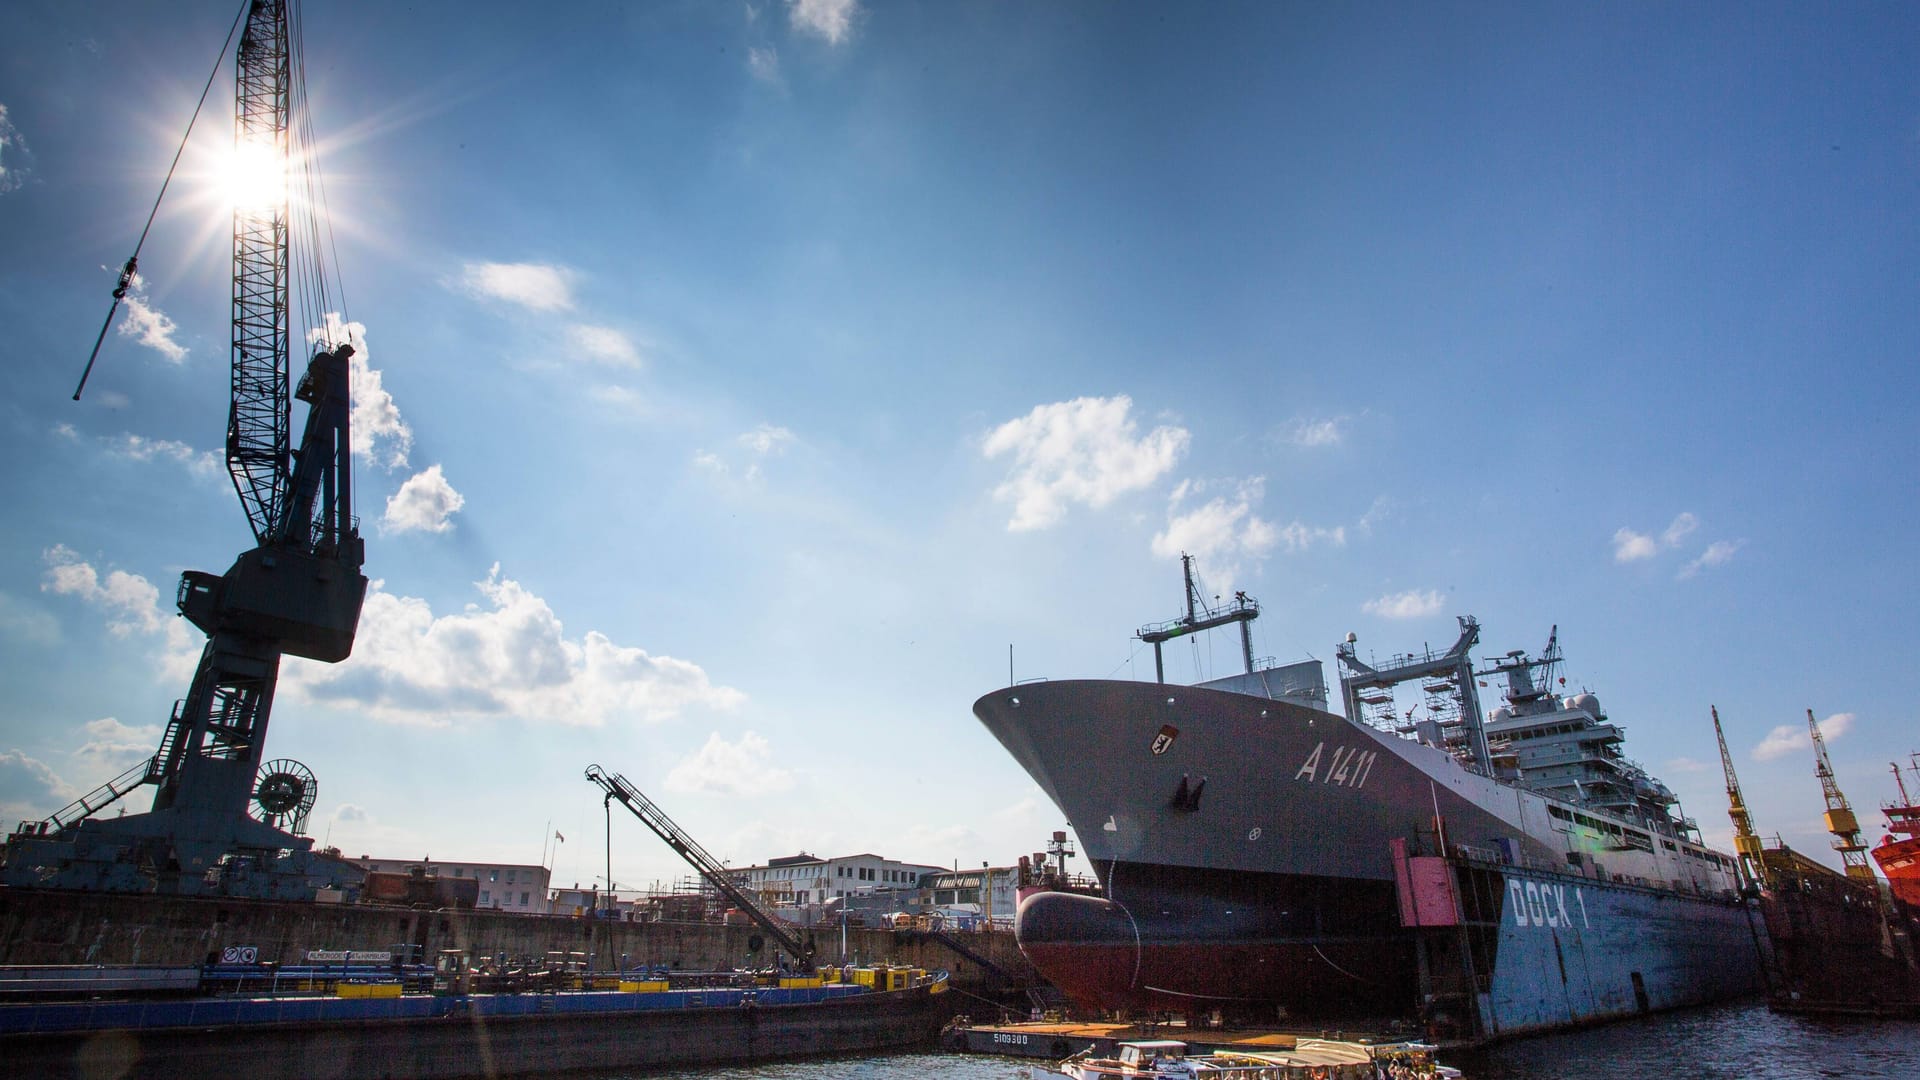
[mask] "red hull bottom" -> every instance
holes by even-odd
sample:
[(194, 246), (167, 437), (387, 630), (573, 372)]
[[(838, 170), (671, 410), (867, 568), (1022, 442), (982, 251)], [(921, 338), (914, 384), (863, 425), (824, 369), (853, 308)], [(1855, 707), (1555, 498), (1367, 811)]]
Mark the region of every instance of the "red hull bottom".
[(1279, 1006), (1296, 1015), (1348, 1015), (1410, 1012), (1415, 1002), (1415, 975), (1411, 950), (1388, 942), (1344, 943), (1208, 943), (1180, 944), (1028, 943), (1021, 947), (1038, 971), (1078, 1005), (1096, 1010), (1196, 1012), (1218, 1008), (1228, 1012), (1256, 1011), (1271, 1019)]

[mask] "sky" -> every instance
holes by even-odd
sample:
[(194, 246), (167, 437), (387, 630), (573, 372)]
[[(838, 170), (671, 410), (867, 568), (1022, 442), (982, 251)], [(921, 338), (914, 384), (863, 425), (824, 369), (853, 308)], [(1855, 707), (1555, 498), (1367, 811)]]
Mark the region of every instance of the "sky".
[[(372, 585), (349, 661), (285, 663), (265, 756), (303, 761), (320, 780), (310, 833), (354, 856), (552, 863), (557, 884), (608, 877), (607, 824), (586, 766), (621, 772), (727, 863), (866, 852), (932, 865), (1009, 865), (1067, 822), (970, 714), (971, 702), (1014, 678), (1153, 677), (1136, 629), (1182, 613), (1181, 553), (1194, 555), (1208, 596), (1256, 596), (1255, 656), (1325, 661), (1350, 631), (1365, 658), (1452, 644), (1461, 614), (1482, 622), (1481, 657), (1540, 648), (1557, 625), (1568, 687), (1594, 690), (1635, 758), (1671, 785), (1711, 842), (1730, 837), (1710, 710), (1717, 706), (1758, 828), (1831, 862), (1805, 717), (1821, 719), (1839, 782), (1877, 842), (1891, 763), (1920, 748), (1915, 699), (1920, 374), (1920, 9), (1900, 4), (992, 4), (694, 1), (579, 5), (312, 4), (302, 32), (342, 304), (357, 343), (354, 484)], [(252, 540), (225, 468), (231, 61), (223, 63), (82, 401), (71, 392), (233, 16), (231, 3), (27, 3), (0, 6), (0, 345), (12, 381), (0, 410), (0, 815), (37, 819), (152, 753), (203, 643), (171, 600), (182, 570), (223, 571)], [(636, 821), (613, 821), (610, 877), (628, 890), (690, 873)], [(1240, 650), (1232, 630), (1167, 650), (1172, 681), (1234, 674)]]

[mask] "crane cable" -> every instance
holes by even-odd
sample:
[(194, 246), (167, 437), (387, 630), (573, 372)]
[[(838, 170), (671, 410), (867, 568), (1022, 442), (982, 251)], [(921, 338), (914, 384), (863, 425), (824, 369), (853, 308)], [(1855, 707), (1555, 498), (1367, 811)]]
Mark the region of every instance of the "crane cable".
[[(299, 15), (297, 0), (288, 0), (290, 101), (289, 143), (296, 148), (298, 179), (303, 194), (301, 211), (307, 256), (290, 266), (307, 316), (303, 321), (326, 340), (329, 348), (345, 343), (330, 340), (325, 317), (337, 292), (342, 332), (351, 336), (343, 282), (338, 276), (339, 259), (324, 184), (324, 173), (318, 166), (319, 144), (313, 133), (311, 112), (306, 98), (303, 22)], [(334, 274), (329, 275), (326, 251), (330, 249)]]
[(251, 4), (251, 0), (244, 1), (218, 55), (198, 103), (133, 252), (121, 269), (117, 284), (112, 293), (112, 304), (72, 397), (72, 401), (79, 401), (107, 332), (119, 305), (133, 285), (137, 277), (137, 260), (189, 138), (234, 37)]

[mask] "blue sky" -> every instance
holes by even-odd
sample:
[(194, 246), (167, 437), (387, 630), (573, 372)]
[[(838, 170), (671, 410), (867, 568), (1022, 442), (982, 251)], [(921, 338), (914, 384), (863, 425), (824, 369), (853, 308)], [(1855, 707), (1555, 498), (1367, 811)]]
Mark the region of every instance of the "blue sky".
[[(717, 855), (740, 864), (805, 850), (977, 866), (1036, 850), (1063, 821), (969, 714), (977, 695), (1017, 677), (1152, 676), (1133, 629), (1180, 612), (1179, 552), (1197, 555), (1210, 592), (1258, 596), (1255, 655), (1326, 660), (1349, 630), (1376, 656), (1453, 641), (1456, 614), (1480, 618), (1486, 654), (1540, 646), (1557, 623), (1570, 685), (1591, 688), (1712, 839), (1728, 833), (1708, 706), (1720, 707), (1759, 827), (1827, 856), (1804, 716), (1825, 718), (1839, 779), (1877, 838), (1890, 761), (1918, 748), (1914, 687), (1920, 318), (1920, 16), (1908, 5), (969, 5), (767, 0), (550, 9), (528, 5), (313, 5), (304, 41), (349, 319), (364, 328), (356, 482), (373, 590), (353, 659), (335, 668), (288, 662), (266, 753), (305, 761), (321, 781), (313, 832), (355, 854), (534, 861), (558, 830), (557, 879), (606, 873), (589, 762), (624, 772)], [(0, 812), (39, 817), (151, 752), (200, 646), (170, 603), (181, 570), (224, 570), (249, 537), (223, 466), (228, 256), (225, 210), (209, 174), (230, 138), (228, 70), (144, 250), (135, 334), (111, 333), (84, 402), (69, 393), (229, 20), (230, 5), (11, 3), (0, 14), (0, 318), (14, 384), (1, 403)], [(637, 823), (615, 823), (613, 878), (640, 886), (685, 872)], [(1169, 650), (1173, 678), (1231, 674), (1238, 644), (1232, 636)]]

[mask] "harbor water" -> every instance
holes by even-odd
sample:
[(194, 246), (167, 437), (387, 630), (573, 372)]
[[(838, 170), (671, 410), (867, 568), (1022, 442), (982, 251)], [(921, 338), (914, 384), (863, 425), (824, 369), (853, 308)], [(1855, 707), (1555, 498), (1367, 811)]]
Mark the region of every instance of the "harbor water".
[[(1478, 1053), (1443, 1054), (1442, 1061), (1463, 1069), (1469, 1080), (1840, 1080), (1846, 1078), (1920, 1079), (1920, 1021), (1831, 1020), (1774, 1015), (1758, 1003), (1688, 1010), (1552, 1036), (1512, 1041)], [(1043, 1062), (981, 1055), (927, 1053), (813, 1061), (686, 1072), (710, 1080), (1044, 1080), (1053, 1074)], [(607, 1073), (604, 1080), (647, 1074)]]

